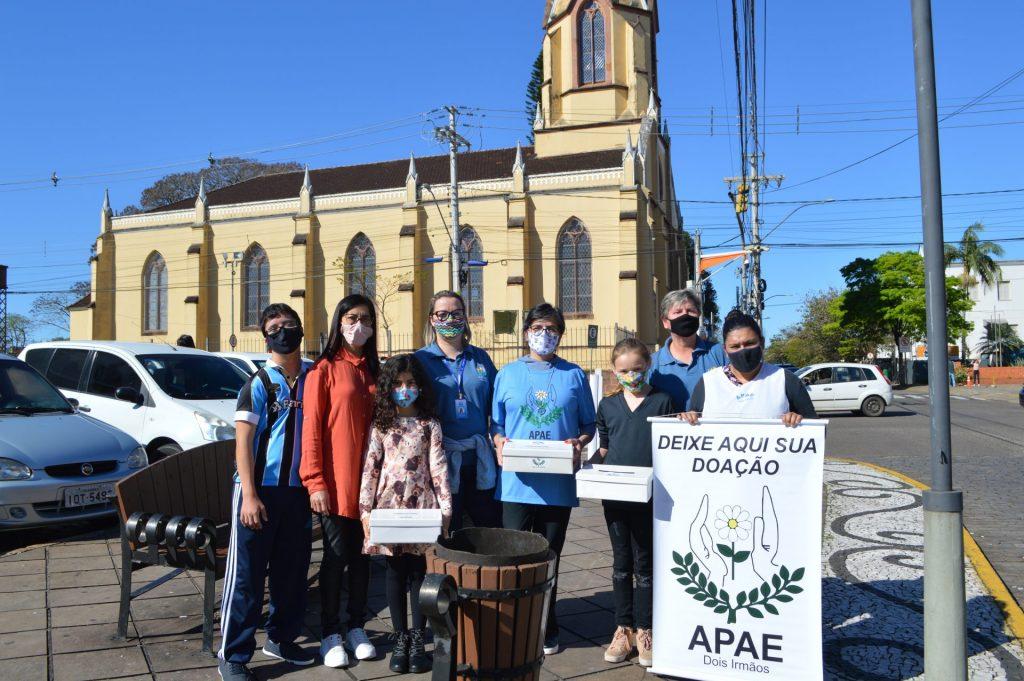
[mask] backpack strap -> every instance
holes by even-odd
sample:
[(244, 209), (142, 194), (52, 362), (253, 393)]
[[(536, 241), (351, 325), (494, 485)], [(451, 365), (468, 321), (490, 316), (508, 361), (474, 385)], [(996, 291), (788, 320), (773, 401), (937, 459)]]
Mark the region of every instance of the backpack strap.
[(277, 403), (277, 395), (279, 386), (274, 383), (265, 368), (260, 368), (254, 377), (254, 380), (259, 380), (263, 385), (267, 395), (267, 419), (266, 426), (259, 437), (255, 454), (254, 481), (257, 485), (262, 485), (267, 456), (267, 451), (272, 430), (278, 416)]

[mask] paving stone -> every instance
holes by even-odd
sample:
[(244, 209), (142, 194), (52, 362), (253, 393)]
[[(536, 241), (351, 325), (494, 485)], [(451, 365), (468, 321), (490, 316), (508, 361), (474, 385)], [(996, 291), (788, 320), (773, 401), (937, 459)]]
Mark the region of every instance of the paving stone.
[(7, 659), (45, 655), (47, 651), (46, 630), (37, 630), (0, 634), (0, 659)]
[(45, 560), (23, 560), (19, 561), (14, 561), (0, 562), (0, 578), (6, 578), (7, 576), (33, 574), (42, 574), (45, 570)]
[(48, 569), (50, 573), (97, 570), (107, 570), (113, 567), (113, 562), (109, 555), (103, 556), (93, 556), (70, 558), (52, 558), (48, 560)]
[(160, 598), (145, 600), (133, 600), (131, 607), (132, 616), (135, 620), (160, 619), (191, 615), (202, 614), (203, 610), (203, 598), (197, 594), (172, 598)]
[(595, 552), (591, 552), (564, 557), (561, 562), (564, 563), (570, 563), (581, 568), (591, 569), (611, 567), (613, 559), (611, 553)]
[(201, 636), (195, 639), (185, 639), (149, 642), (143, 643), (149, 661), (151, 670), (155, 672), (173, 671), (206, 667), (217, 667), (217, 658), (211, 653), (202, 651)]
[(615, 665), (610, 669), (586, 675), (587, 681), (641, 681), (647, 674), (646, 669), (635, 663), (635, 656), (623, 664)]
[(116, 625), (112, 624), (99, 626), (93, 625), (54, 628), (51, 632), (51, 642), (52, 652), (56, 654), (79, 652), (136, 646), (138, 645), (136, 628), (129, 621), (126, 640), (116, 640)]
[(145, 657), (140, 649), (136, 646), (123, 648), (53, 655), (54, 670), (53, 681), (89, 681), (142, 674), (149, 672)]
[(27, 574), (7, 576), (0, 578), (0, 592), (6, 593), (23, 591), (28, 590), (36, 590), (45, 589), (45, 574), (41, 572), (33, 574)]
[(25, 591), (0, 594), (0, 613), (4, 613), (17, 610), (23, 610), (41, 608), (46, 607), (46, 592), (41, 590), (35, 591)]
[(51, 626), (55, 627), (108, 624), (116, 623), (118, 618), (118, 603), (113, 603), (71, 606), (51, 608), (50, 615)]
[(49, 589), (76, 588), (90, 586), (119, 585), (117, 574), (114, 569), (108, 570), (91, 570), (50, 573), (49, 578)]
[(580, 554), (588, 553), (593, 549), (570, 541), (566, 541), (564, 545), (561, 554), (562, 557)]
[[(167, 581), (132, 600), (144, 600), (156, 598), (177, 597), (185, 595), (193, 595), (201, 593), (200, 589), (197, 586), (189, 577), (182, 575)], [(137, 586), (133, 579), (133, 587)], [(141, 581), (138, 586), (142, 585)]]
[[(220, 681), (220, 677), (215, 666), (209, 668), (193, 669), (171, 672), (160, 673), (155, 675), (155, 679), (159, 681)], [(344, 677), (335, 677), (334, 681), (338, 681), (339, 678), (344, 679)]]
[(13, 562), (29, 560), (38, 560), (45, 559), (45, 548), (35, 548), (18, 552), (6, 554), (0, 557), (0, 562)]
[(15, 681), (47, 679), (47, 658), (44, 654), (36, 657), (18, 658), (7, 660), (0, 660), (0, 679)]
[(598, 610), (590, 612), (559, 617), (559, 628), (569, 629), (583, 638), (592, 639), (605, 636), (615, 632), (614, 616), (611, 612), (604, 610)]
[(47, 552), (50, 559), (61, 558), (91, 557), (98, 556), (109, 557), (110, 553), (106, 544), (101, 541), (95, 541), (91, 542), (83, 542), (65, 543), (56, 545), (49, 547)]
[[(46, 629), (47, 625), (45, 608), (37, 608), (39, 609), (10, 611), (0, 615), (0, 634), (5, 633), (42, 629)], [(1, 673), (0, 678), (4, 678)]]
[(568, 594), (560, 595), (556, 603), (556, 613), (560, 618), (564, 615), (573, 615), (586, 612), (591, 612), (601, 610), (600, 606), (595, 604), (590, 601), (570, 593)]
[(599, 541), (602, 540), (608, 540), (607, 532), (601, 532), (596, 530), (583, 528), (569, 530), (566, 535), (566, 540), (578, 543), (589, 543), (593, 540)]
[(190, 615), (170, 618), (140, 620), (132, 618), (140, 637), (148, 640), (156, 640), (170, 637), (179, 638), (189, 638), (202, 637), (203, 620), (201, 615)]
[[(544, 668), (562, 678), (572, 678), (607, 670), (613, 666), (603, 660), (603, 650), (587, 641), (566, 644), (561, 652), (545, 659)], [(633, 666), (628, 661), (617, 666), (626, 667)]]
[(49, 606), (54, 607), (74, 605), (100, 604), (118, 602), (120, 598), (120, 587), (115, 585), (98, 586), (51, 590), (49, 596)]
[(610, 578), (604, 577), (589, 570), (579, 570), (559, 576), (558, 585), (559, 593), (565, 592), (565, 593), (578, 591), (584, 589), (601, 587), (610, 588)]

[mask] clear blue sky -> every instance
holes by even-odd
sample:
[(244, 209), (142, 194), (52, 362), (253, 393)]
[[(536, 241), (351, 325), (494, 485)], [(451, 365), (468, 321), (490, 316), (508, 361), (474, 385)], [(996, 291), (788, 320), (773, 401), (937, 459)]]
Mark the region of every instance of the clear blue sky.
[[(436, 1), (432, 2), (184, 3), (5, 3), (0, 9), (0, 261), (9, 265), (11, 290), (57, 289), (86, 276), (89, 247), (96, 234), (103, 189), (109, 187), (115, 209), (137, 201), (140, 190), (165, 172), (198, 166), (211, 150), (215, 156), (241, 153), (404, 119), (369, 132), (255, 157), (265, 160), (289, 159), (319, 167), (439, 152), (414, 115), (449, 102), (485, 108), (521, 110), (531, 64), (540, 46), (542, 0), (503, 2)], [(909, 2), (888, 0), (844, 2), (767, 2), (765, 122), (768, 172), (786, 174), (785, 187), (833, 170), (899, 140), (915, 125)], [(680, 199), (726, 199), (722, 177), (738, 172), (738, 146), (726, 119), (719, 118), (710, 137), (709, 109), (735, 111), (730, 5), (726, 0), (662, 1), (658, 51), (661, 94), (673, 137), (673, 160)], [(1024, 4), (1014, 0), (983, 3), (939, 1), (934, 8), (940, 105), (946, 113), (1024, 66), (1018, 47)], [(964, 192), (1023, 187), (1018, 157), (1024, 146), (1024, 84), (1022, 77), (986, 103), (949, 121), (941, 137), (944, 191)], [(768, 239), (776, 243), (911, 241), (920, 239), (919, 202), (912, 200), (815, 206), (802, 209)], [(856, 256), (878, 254), (883, 249), (779, 249), (769, 252), (764, 266), (769, 298), (766, 327), (768, 334), (795, 320), (805, 292), (841, 284), (838, 268)], [(764, 198), (789, 200), (918, 194), (917, 147), (914, 141), (848, 171)], [(946, 199), (947, 237), (977, 219), (985, 222), (991, 237), (1024, 236), (1024, 193)], [(729, 205), (683, 204), (688, 228), (702, 227), (705, 246), (726, 240), (737, 233)], [(526, 119), (494, 113), (469, 135), (486, 148), (511, 145), (526, 134)], [(58, 187), (4, 183), (58, 176), (68, 178), (182, 163), (194, 163), (121, 175), (63, 180)], [(715, 277), (723, 303), (732, 299), (733, 271), (727, 269)], [(792, 207), (766, 206), (766, 230), (778, 222)], [(32, 297), (11, 295), (11, 311), (26, 312)], [(1024, 245), (1007, 244), (1007, 257), (1024, 257)], [(796, 135), (796, 106), (801, 110), (800, 134)]]

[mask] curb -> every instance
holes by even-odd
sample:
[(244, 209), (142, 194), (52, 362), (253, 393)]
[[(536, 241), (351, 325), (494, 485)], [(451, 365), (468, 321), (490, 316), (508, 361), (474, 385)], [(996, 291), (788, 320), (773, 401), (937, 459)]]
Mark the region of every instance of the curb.
[[(963, 527), (964, 553), (970, 561), (982, 582), (1003, 612), (1006, 626), (1017, 640), (1024, 644), (1024, 612), (1011, 593), (967, 528)], [(927, 490), (928, 486), (897, 471), (879, 465), (842, 457), (827, 457), (836, 460), (859, 464), (894, 477), (920, 490)]]

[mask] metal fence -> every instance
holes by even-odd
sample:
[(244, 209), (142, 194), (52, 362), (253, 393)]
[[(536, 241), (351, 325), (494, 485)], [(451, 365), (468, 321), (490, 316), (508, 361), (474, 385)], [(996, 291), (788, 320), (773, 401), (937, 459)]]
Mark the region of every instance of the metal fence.
[[(606, 369), (610, 361), (611, 350), (618, 341), (636, 334), (632, 331), (618, 325), (606, 327), (592, 325), (585, 327), (573, 327), (566, 330), (558, 349), (558, 355), (588, 371)], [(488, 352), (496, 366), (500, 368), (527, 353), (520, 334), (494, 333), (493, 329), (473, 325), (472, 330), (472, 344)], [(378, 346), (381, 356), (412, 352), (424, 346), (421, 334), (395, 333), (380, 328)], [(233, 351), (261, 353), (266, 352), (266, 345), (262, 338), (239, 338)], [(320, 355), (325, 338), (304, 338), (304, 354), (311, 359)], [(206, 343), (206, 349), (212, 351), (222, 350), (216, 343)], [(225, 341), (223, 351), (231, 350)]]

